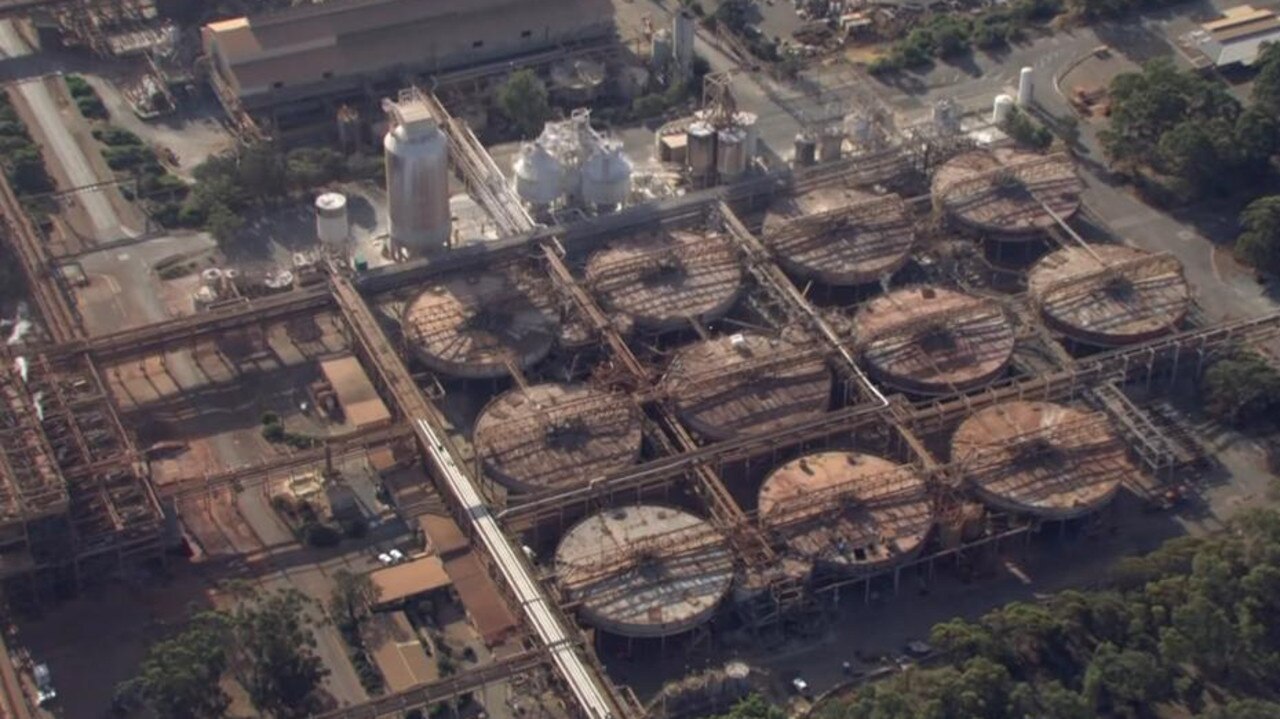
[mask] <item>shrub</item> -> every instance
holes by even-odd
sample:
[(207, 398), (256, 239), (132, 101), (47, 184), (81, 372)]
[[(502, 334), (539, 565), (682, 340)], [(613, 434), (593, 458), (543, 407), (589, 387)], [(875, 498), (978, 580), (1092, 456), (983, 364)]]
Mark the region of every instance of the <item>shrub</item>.
[(284, 441), (286, 436), (286, 431), (282, 425), (278, 423), (273, 423), (262, 426), (261, 433), (262, 437), (269, 442), (274, 443), (278, 443)]

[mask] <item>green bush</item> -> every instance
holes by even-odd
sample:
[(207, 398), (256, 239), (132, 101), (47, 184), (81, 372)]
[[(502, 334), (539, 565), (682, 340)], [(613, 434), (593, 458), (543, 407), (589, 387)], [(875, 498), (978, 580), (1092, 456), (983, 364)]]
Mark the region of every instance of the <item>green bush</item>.
[(261, 417), (261, 424), (265, 426), (266, 425), (281, 424), (281, 419), (278, 413), (269, 410), (264, 412)]
[(144, 146), (145, 144), (138, 136), (129, 130), (112, 126), (93, 130), (93, 137), (107, 145), (114, 146), (124, 146), (128, 145), (139, 146)]
[(262, 437), (269, 442), (274, 443), (279, 443), (285, 441), (286, 435), (286, 429), (280, 423), (273, 423), (262, 426), (261, 433)]
[(105, 119), (109, 117), (109, 113), (100, 99), (94, 98), (81, 98), (76, 100), (77, 107), (82, 115), (88, 119)]
[(1047, 149), (1052, 142), (1053, 137), (1051, 132), (1040, 123), (1018, 108), (1014, 108), (1003, 128), (1013, 139), (1022, 144), (1038, 149)]
[(64, 80), (72, 97), (77, 99), (86, 98), (97, 98), (97, 93), (87, 81), (86, 79), (79, 75), (72, 74), (64, 76)]

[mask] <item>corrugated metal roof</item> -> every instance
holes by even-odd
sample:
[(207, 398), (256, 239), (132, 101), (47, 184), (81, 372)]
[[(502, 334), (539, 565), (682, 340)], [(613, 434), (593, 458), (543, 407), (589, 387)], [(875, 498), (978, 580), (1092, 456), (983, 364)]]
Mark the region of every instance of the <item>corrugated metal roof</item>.
[(345, 415), (346, 421), (357, 428), (363, 428), (388, 423), (391, 417), (390, 412), (372, 384), (366, 372), (356, 357), (349, 355), (321, 361), (320, 365), (322, 373), (333, 388)]
[(1201, 50), (1218, 66), (1225, 66), (1236, 64), (1251, 65), (1255, 63), (1263, 45), (1269, 43), (1280, 42), (1280, 23), (1275, 27), (1266, 31), (1246, 37), (1239, 37), (1223, 42), (1211, 36), (1202, 43)]
[(452, 579), (456, 590), (475, 628), (489, 646), (499, 643), (517, 626), (516, 620), (494, 582), (485, 570), (484, 566), (474, 551), (469, 551), (445, 562), (445, 568)]
[(437, 679), (439, 675), (428, 658), (422, 645), (403, 610), (373, 614), (365, 623), (364, 634), (366, 642), (369, 646), (374, 660), (386, 681), (388, 689), (394, 693)]
[(440, 558), (434, 555), (427, 555), (389, 567), (376, 570), (370, 574), (370, 578), (379, 592), (377, 603), (381, 606), (396, 604), (406, 599), (448, 586), (453, 583)]

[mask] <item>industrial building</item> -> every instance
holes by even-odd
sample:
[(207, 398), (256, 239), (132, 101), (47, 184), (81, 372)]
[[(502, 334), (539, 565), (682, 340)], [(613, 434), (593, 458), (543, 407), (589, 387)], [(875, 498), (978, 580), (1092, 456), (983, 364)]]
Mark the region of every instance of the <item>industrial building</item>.
[(1203, 57), (1196, 57), (1197, 65), (1220, 67), (1235, 65), (1251, 66), (1255, 63), (1264, 44), (1280, 41), (1280, 20), (1271, 9), (1257, 9), (1249, 5), (1241, 5), (1225, 10), (1221, 18), (1203, 23), (1199, 28), (1188, 35), (1191, 44)]
[(336, 95), (391, 78), (440, 72), (462, 66), (516, 56), (565, 44), (613, 34), (612, 5), (606, 0), (331, 0), (323, 2), (300, 4), (284, 11), (218, 21), (203, 28), (203, 46), (218, 79), (232, 97), (249, 111), (323, 95)]
[[(1045, 529), (1098, 522), (1122, 491), (1148, 497), (1196, 455), (1124, 391), (1127, 382), (1142, 381), (1148, 397), (1228, 344), (1276, 336), (1280, 315), (1213, 325), (1197, 314), (1179, 262), (1167, 256), (1085, 241), (1072, 227), (1082, 186), (1069, 157), (975, 147), (946, 115), (928, 128), (852, 123), (857, 130), (799, 137), (792, 167), (738, 169), (749, 126), (730, 102), (663, 131), (687, 144), (678, 175), (682, 192), (658, 201), (611, 201), (630, 192), (633, 169), (580, 115), (558, 125), (518, 157), (508, 177), (432, 92), (418, 89), (396, 97), (385, 142), (394, 263), (369, 271), (335, 251), (324, 282), (118, 335), (64, 341), (43, 353), (52, 358), (133, 358), (288, 319), (333, 312), (390, 414), (389, 427), (429, 469), (430, 487), (418, 477), (385, 483), (391, 502), (441, 559), (431, 563), (430, 586), (451, 585), (487, 643), (515, 635), (527, 651), (428, 685), (341, 710), (344, 717), (407, 711), (534, 669), (555, 674), (579, 717), (629, 719), (641, 713), (603, 671), (586, 643), (691, 641), (729, 623), (762, 633), (811, 614), (841, 588), (889, 592), (944, 561), (978, 562)], [(451, 184), (464, 186), (502, 236), (465, 247), (455, 241), (447, 209)], [(169, 496), (253, 485), (249, 470), (165, 489)], [(605, 201), (583, 198), (592, 157), (605, 157)], [(994, 268), (983, 250), (1008, 245), (1025, 248), (1026, 262)], [(59, 483), (39, 463), (25, 462), (50, 478), (27, 480), (60, 509)], [(368, 401), (364, 385), (348, 388), (348, 404)]]

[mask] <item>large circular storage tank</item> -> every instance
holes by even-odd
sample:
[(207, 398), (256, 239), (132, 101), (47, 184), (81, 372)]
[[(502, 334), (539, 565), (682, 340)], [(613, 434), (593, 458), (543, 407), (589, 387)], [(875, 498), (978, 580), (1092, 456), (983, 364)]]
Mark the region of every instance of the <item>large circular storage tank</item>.
[(731, 586), (734, 574), (732, 555), (724, 537), (702, 519), (683, 511), (654, 505), (637, 505), (608, 510), (584, 520), (567, 531), (556, 552), (555, 565), (562, 585), (571, 600), (580, 600), (583, 620), (602, 630), (629, 637), (657, 637), (678, 634), (708, 621)]
[(509, 391), (493, 399), (477, 418), (473, 442), (486, 474), (515, 491), (536, 491), (573, 486), (634, 463), (638, 457), (642, 442), (642, 417), (636, 405), (623, 396), (585, 386), (542, 384)]
[(1124, 480), (1136, 471), (1128, 457), (1126, 445), (1113, 431), (1105, 415), (1047, 402), (1014, 401), (986, 408), (965, 420), (952, 436), (952, 461), (963, 464), (967, 478), (985, 502), (1001, 509), (1053, 519), (1070, 519), (1100, 509), (1114, 497)]
[(1056, 223), (1045, 210), (1046, 206), (1065, 221), (1079, 209), (1083, 186), (1070, 159), (1063, 155), (1044, 156), (1005, 148), (992, 150), (979, 150), (961, 154), (945, 163), (937, 170), (932, 183), (933, 201), (954, 221), (960, 225), (1002, 240), (1030, 240)]
[(1002, 373), (1012, 357), (1015, 344), (1014, 332), (1002, 307), (995, 302), (948, 289), (925, 286), (900, 289), (875, 298), (864, 304), (854, 318), (855, 341), (872, 373), (886, 384), (899, 390), (921, 394), (943, 394), (971, 389), (986, 384)]
[(632, 164), (623, 151), (621, 143), (613, 140), (606, 140), (590, 156), (582, 168), (582, 199), (590, 207), (617, 207), (627, 200), (631, 188)]
[[(799, 276), (832, 285), (854, 285), (875, 282), (901, 268), (908, 261), (915, 236), (905, 203), (896, 195), (877, 197), (857, 190), (841, 188), (823, 188), (800, 195), (783, 198), (772, 203), (764, 220), (763, 240), (777, 256), (784, 267)], [(796, 222), (815, 215), (824, 215), (809, 222)]]
[(451, 216), (449, 202), (448, 140), (421, 103), (392, 104), (392, 127), (383, 140), (386, 153), (386, 181), (388, 200), (390, 237), (393, 244), (419, 256), (448, 248), (451, 231)]
[(587, 282), (611, 311), (627, 314), (642, 328), (664, 331), (688, 327), (690, 321), (703, 322), (722, 316), (734, 306), (743, 288), (742, 272), (733, 243), (724, 234), (678, 230), (640, 236), (617, 242), (591, 256), (584, 271)]
[(924, 479), (909, 466), (903, 466), (876, 456), (850, 451), (828, 451), (805, 456), (782, 465), (767, 478), (759, 493), (759, 518), (764, 527), (780, 534), (792, 552), (810, 561), (845, 570), (875, 570), (908, 560), (918, 555), (933, 524), (933, 509)]
[(701, 435), (718, 440), (753, 434), (762, 434), (821, 415), (829, 408), (832, 374), (824, 359), (807, 344), (783, 338), (744, 332), (688, 345), (676, 354), (663, 381), (664, 391), (672, 397), (681, 420)]
[(562, 173), (559, 161), (539, 142), (523, 144), (514, 166), (517, 193), (522, 200), (536, 206), (545, 206), (554, 203), (561, 194)]
[(1092, 245), (1087, 247), (1069, 247), (1045, 256), (1031, 270), (1028, 277), (1028, 291), (1048, 325), (1081, 342), (1101, 346), (1118, 346), (1143, 342), (1168, 333), (1186, 316), (1191, 303), (1190, 289), (1179, 260), (1167, 254), (1155, 254), (1122, 245)]
[(509, 364), (521, 369), (534, 365), (550, 352), (558, 333), (558, 318), (545, 306), (530, 283), (523, 283), (502, 272), (460, 275), (428, 286), (406, 305), (402, 319), (406, 340), (417, 357), (434, 370), (450, 376), (472, 379), (498, 378), (509, 375)]

